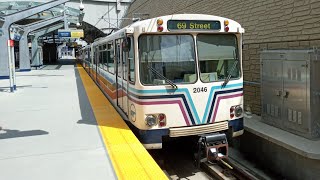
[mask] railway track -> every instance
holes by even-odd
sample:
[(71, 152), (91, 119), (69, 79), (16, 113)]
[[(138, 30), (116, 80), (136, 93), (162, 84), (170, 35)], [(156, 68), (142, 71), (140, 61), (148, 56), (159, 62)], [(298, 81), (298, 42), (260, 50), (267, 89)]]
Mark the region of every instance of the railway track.
[(190, 147), (192, 146), (190, 138), (183, 138), (176, 141), (167, 143), (162, 150), (149, 150), (149, 152), (153, 157), (162, 169), (165, 171), (169, 178), (174, 180), (179, 179), (202, 180), (212, 179), (235, 180), (237, 179), (242, 180), (250, 180), (265, 179), (258, 174), (245, 167), (238, 163), (230, 157), (226, 160), (223, 160), (227, 163), (218, 162), (213, 164), (208, 162), (204, 159), (201, 161), (200, 168), (197, 168), (194, 159), (194, 151)]
[(215, 179), (224, 180), (256, 180), (261, 179), (256, 177), (256, 175), (254, 175), (246, 168), (236, 162), (230, 158), (219, 161), (215, 162), (217, 163), (203, 162), (201, 163), (201, 167), (204, 171)]

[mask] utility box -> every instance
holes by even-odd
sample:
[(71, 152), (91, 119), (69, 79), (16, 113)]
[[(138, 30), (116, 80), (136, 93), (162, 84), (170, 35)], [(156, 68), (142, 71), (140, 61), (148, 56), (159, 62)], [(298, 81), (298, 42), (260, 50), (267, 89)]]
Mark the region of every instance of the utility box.
[(304, 137), (311, 139), (320, 138), (320, 51), (316, 50), (265, 50), (261, 52), (261, 78), (262, 120), (266, 123)]

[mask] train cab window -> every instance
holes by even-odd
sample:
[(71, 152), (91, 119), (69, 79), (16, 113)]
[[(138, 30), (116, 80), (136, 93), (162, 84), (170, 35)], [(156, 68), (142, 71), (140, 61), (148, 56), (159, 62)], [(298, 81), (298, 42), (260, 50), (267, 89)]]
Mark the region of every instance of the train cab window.
[(200, 78), (202, 82), (208, 82), (221, 81), (225, 80), (229, 75), (231, 79), (236, 79), (240, 77), (240, 66), (238, 50), (237, 39), (235, 35), (217, 34), (199, 34), (197, 38), (198, 53), (200, 65)]
[(195, 56), (194, 45), (194, 41), (192, 35), (142, 35), (139, 39), (140, 72), (140, 77), (142, 84), (147, 85), (158, 85), (176, 83), (195, 83), (197, 79), (196, 72)]
[(134, 41), (132, 37), (130, 37), (130, 45), (131, 43), (130, 47), (131, 47), (128, 53), (129, 69), (129, 81), (134, 82), (135, 82), (135, 67), (134, 52)]

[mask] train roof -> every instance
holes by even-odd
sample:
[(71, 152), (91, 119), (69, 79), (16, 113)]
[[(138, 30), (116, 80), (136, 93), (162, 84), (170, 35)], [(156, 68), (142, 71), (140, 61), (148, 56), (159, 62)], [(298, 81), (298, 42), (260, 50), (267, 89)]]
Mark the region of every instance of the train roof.
[[(139, 31), (142, 33), (147, 33), (149, 32), (158, 33), (157, 27), (158, 29), (157, 20), (162, 18), (163, 22), (163, 31), (161, 32), (169, 32), (174, 31), (169, 29), (168, 30), (167, 23), (169, 20), (186, 21), (207, 21), (205, 22), (214, 21), (219, 21), (221, 25), (221, 27), (222, 28), (211, 31), (205, 31), (208, 32), (226, 32), (224, 27), (224, 23), (227, 19), (229, 23), (228, 27), (229, 29), (228, 33), (244, 33), (244, 30), (239, 23), (231, 19), (223, 17), (211, 15), (199, 14), (175, 14), (171, 15), (161, 16), (153, 18), (135, 22), (117, 31), (106, 37), (102, 38), (100, 38), (93, 43), (95, 44), (99, 44), (110, 40), (111, 39), (115, 39), (119, 38), (124, 37), (125, 34), (129, 34), (134, 32)], [(189, 30), (191, 29), (183, 31), (188, 32), (192, 31), (195, 32), (195, 30)]]

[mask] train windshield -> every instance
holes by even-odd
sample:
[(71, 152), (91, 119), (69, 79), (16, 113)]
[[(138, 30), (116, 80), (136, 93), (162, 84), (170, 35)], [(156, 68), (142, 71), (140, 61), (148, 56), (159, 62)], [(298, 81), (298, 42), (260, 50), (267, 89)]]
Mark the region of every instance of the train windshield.
[(196, 71), (195, 54), (194, 41), (192, 35), (142, 35), (139, 39), (140, 70), (141, 83), (145, 85), (158, 85), (165, 84), (188, 83), (193, 83), (197, 80)]
[(228, 79), (236, 79), (240, 77), (240, 66), (238, 50), (237, 39), (235, 35), (217, 34), (199, 34), (197, 37), (197, 46), (200, 65), (200, 78), (202, 82), (207, 82), (222, 81)]

